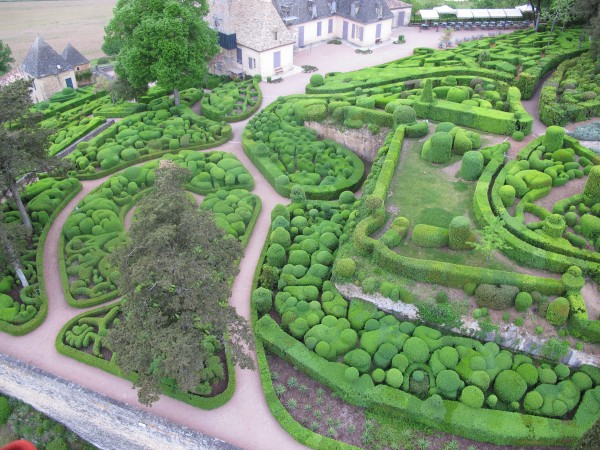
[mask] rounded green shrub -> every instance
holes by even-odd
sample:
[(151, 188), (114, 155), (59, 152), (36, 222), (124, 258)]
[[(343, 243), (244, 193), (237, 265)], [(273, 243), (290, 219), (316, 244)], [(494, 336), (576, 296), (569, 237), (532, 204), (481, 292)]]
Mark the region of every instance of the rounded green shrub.
[(484, 165), (484, 157), (480, 152), (476, 151), (467, 151), (463, 156), (461, 162), (460, 176), (464, 179), (469, 181), (473, 181), (478, 179), (483, 171)]
[(502, 310), (510, 308), (514, 305), (514, 301), (519, 291), (518, 287), (507, 285), (498, 286), (487, 284), (481, 284), (476, 287), (475, 293), (477, 305), (480, 307), (485, 307), (496, 310)]
[(497, 376), (494, 383), (494, 392), (502, 402), (509, 403), (521, 400), (527, 389), (527, 384), (525, 380), (518, 372), (511, 370), (503, 370)]
[(539, 378), (539, 382), (545, 384), (555, 384), (557, 381), (557, 376), (555, 372), (551, 369), (549, 368), (541, 368), (539, 369), (538, 370)]
[(447, 96), (447, 100), (456, 103), (461, 103), (465, 100), (467, 100), (469, 96), (467, 91), (464, 89), (457, 87), (451, 87), (448, 92)]
[(382, 383), (385, 379), (386, 375), (386, 373), (383, 369), (379, 368), (378, 368), (373, 371), (371, 375), (374, 382), (378, 384)]
[(252, 305), (255, 308), (259, 315), (265, 314), (272, 310), (273, 302), (273, 292), (270, 290), (263, 287), (259, 287), (253, 291), (251, 298)]
[(593, 382), (589, 375), (582, 372), (577, 372), (572, 375), (571, 379), (580, 391), (584, 391), (589, 389), (593, 386)]
[(505, 207), (509, 207), (513, 206), (515, 200), (516, 194), (515, 188), (510, 185), (504, 185), (500, 187), (498, 192), (500, 196), (502, 202)]
[(515, 141), (520, 142), (524, 139), (524, 134), (522, 131), (518, 130), (512, 133), (512, 137)]
[(529, 363), (523, 363), (516, 368), (516, 372), (520, 374), (526, 382), (529, 387), (533, 386), (538, 383), (539, 375), (538, 371), (536, 367)]
[(493, 408), (497, 405), (498, 399), (498, 398), (496, 395), (492, 394), (490, 395), (489, 395), (486, 401), (489, 407)]
[(403, 375), (401, 371), (395, 368), (392, 368), (387, 371), (385, 380), (386, 384), (392, 387), (396, 388), (400, 388), (402, 384), (404, 379)]
[(546, 314), (546, 318), (549, 323), (555, 326), (559, 326), (563, 325), (566, 321), (568, 317), (570, 309), (570, 305), (568, 300), (563, 297), (559, 297), (551, 302), (548, 306)]
[(290, 198), (293, 204), (294, 203), (302, 203), (306, 201), (306, 196), (303, 188), (299, 185), (294, 185), (291, 190), (290, 193)]
[(441, 122), (436, 126), (435, 131), (438, 132), (449, 132), (457, 126), (454, 123), (450, 122)]
[(322, 86), (324, 83), (324, 79), (322, 75), (320, 74), (313, 74), (310, 78), (310, 84), (314, 87)]
[(554, 371), (560, 380), (562, 380), (568, 378), (570, 374), (570, 370), (568, 366), (565, 364), (558, 364), (554, 369)]
[(345, 205), (349, 205), (353, 204), (356, 200), (356, 198), (353, 192), (351, 191), (343, 191), (339, 196), (339, 200), (340, 204)]
[(363, 97), (358, 97), (356, 101), (356, 106), (368, 109), (374, 109), (375, 107), (375, 99), (374, 97), (362, 96)]
[(371, 355), (363, 349), (354, 349), (347, 353), (344, 357), (344, 363), (350, 366), (354, 367), (361, 373), (365, 373), (369, 371), (371, 367)]
[(426, 363), (429, 358), (429, 349), (425, 341), (418, 337), (413, 336), (407, 339), (403, 347), (403, 352), (407, 357), (411, 363)]
[(394, 122), (397, 125), (403, 124), (410, 125), (416, 123), (417, 118), (415, 110), (411, 106), (405, 105), (398, 105), (394, 110), (393, 114)]
[(527, 310), (532, 306), (533, 300), (531, 294), (527, 292), (521, 292), (516, 296), (515, 301), (515, 307), (517, 311), (522, 312), (526, 311)]
[(468, 379), (468, 384), (473, 385), (479, 387), (483, 391), (487, 391), (491, 382), (489, 374), (485, 371), (473, 371)]
[(291, 244), (291, 240), (290, 233), (282, 227), (279, 227), (272, 231), (270, 238), (272, 243), (281, 245), (284, 249), (288, 249)]
[(589, 173), (583, 190), (584, 200), (585, 204), (590, 206), (599, 202), (600, 202), (600, 165), (595, 165), (597, 166), (593, 166)]
[(286, 258), (286, 252), (284, 248), (280, 244), (276, 243), (272, 243), (269, 247), (267, 251), (267, 264), (274, 267), (278, 268), (282, 268), (285, 264)]
[(563, 216), (559, 214), (551, 214), (544, 219), (543, 230), (549, 237), (554, 238), (560, 238), (564, 232), (566, 226), (566, 222)]
[(473, 148), (472, 142), (466, 134), (461, 130), (455, 134), (452, 149), (453, 153), (457, 155), (463, 155), (469, 151), (472, 151), (472, 146)]
[(542, 142), (548, 152), (553, 152), (562, 148), (565, 132), (564, 128), (557, 126), (551, 126), (547, 128), (547, 129)]
[(348, 367), (345, 371), (344, 376), (345, 374), (345, 378), (349, 381), (357, 381), (360, 375), (358, 370), (354, 367)]
[(435, 163), (446, 163), (451, 157), (453, 138), (450, 133), (442, 132), (436, 132), (431, 137), (423, 146), (421, 156), (426, 160)]
[(389, 366), (393, 358), (398, 352), (397, 348), (393, 344), (387, 343), (383, 343), (378, 349), (375, 354), (373, 358), (376, 366), (385, 369)]
[(441, 394), (447, 397), (451, 398), (455, 398), (459, 389), (464, 386), (464, 382), (460, 378), (457, 372), (450, 370), (446, 369), (439, 372), (436, 378), (436, 386)]
[(448, 235), (450, 248), (457, 250), (470, 248), (467, 242), (472, 234), (471, 224), (468, 218), (464, 216), (455, 216), (452, 220), (449, 226)]
[(462, 391), (459, 400), (466, 405), (475, 408), (482, 408), (485, 398), (484, 394), (481, 389), (475, 386), (466, 386)]
[(531, 391), (526, 394), (523, 404), (525, 410), (532, 412), (539, 410), (542, 407), (544, 400), (542, 396), (539, 392), (535, 391)]

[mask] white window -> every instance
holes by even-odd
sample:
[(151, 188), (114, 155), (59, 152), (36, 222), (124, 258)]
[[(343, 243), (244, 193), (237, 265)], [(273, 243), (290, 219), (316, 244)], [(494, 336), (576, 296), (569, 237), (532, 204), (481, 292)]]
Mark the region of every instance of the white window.
[(252, 69), (256, 68), (256, 59), (251, 57), (249, 57), (248, 60), (248, 65), (250, 69)]

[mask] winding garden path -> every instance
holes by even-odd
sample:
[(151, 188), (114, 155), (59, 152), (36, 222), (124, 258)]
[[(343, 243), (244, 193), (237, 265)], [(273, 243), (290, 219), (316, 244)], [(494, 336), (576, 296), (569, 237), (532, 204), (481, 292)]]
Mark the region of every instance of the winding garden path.
[[(59, 215), (50, 230), (44, 250), (44, 272), (49, 301), (49, 314), (43, 325), (28, 335), (20, 337), (5, 335), (0, 339), (0, 352), (32, 365), (58, 377), (75, 383), (73, 395), (77, 395), (77, 384), (107, 397), (146, 411), (193, 430), (216, 437), (236, 446), (251, 449), (290, 449), (302, 447), (285, 432), (271, 414), (265, 400), (258, 371), (236, 369), (237, 387), (231, 400), (216, 410), (204, 411), (163, 395), (151, 408), (138, 404), (136, 391), (131, 388), (131, 383), (101, 370), (81, 363), (57, 353), (54, 343), (60, 329), (67, 321), (83, 311), (69, 306), (64, 298), (58, 263), (59, 237), (66, 219), (80, 200), (107, 178), (83, 182), (83, 189)], [(247, 121), (233, 124), (233, 140), (217, 149), (233, 153), (251, 173), (255, 181), (254, 193), (262, 199), (262, 209), (240, 265), (240, 272), (233, 283), (230, 301), (242, 316), (250, 318), (250, 291), (256, 266), (264, 243), (270, 228), (270, 212), (276, 204), (290, 202), (278, 194), (246, 156), (241, 145), (241, 133)], [(296, 61), (298, 65), (310, 64), (319, 67), (319, 73), (354, 70), (410, 55), (415, 47), (436, 47), (440, 35), (431, 30), (421, 33), (417, 29), (404, 28), (395, 30), (395, 35), (405, 34), (407, 44), (378, 46), (371, 55), (356, 55), (350, 46), (322, 45), (303, 50), (297, 54)], [(311, 75), (302, 73), (284, 79), (283, 83), (273, 84), (261, 83), (264, 107), (280, 96), (302, 93)], [(36, 388), (35, 384), (19, 394), (20, 398), (36, 407)], [(98, 398), (88, 399), (80, 391), (81, 401), (103, 401)], [(459, 32), (454, 36), (472, 35), (472, 32)], [(542, 132), (535, 123), (534, 134)], [(107, 425), (102, 432), (111, 433)], [(93, 426), (103, 426), (97, 420)], [(0, 375), (3, 370), (0, 360)]]

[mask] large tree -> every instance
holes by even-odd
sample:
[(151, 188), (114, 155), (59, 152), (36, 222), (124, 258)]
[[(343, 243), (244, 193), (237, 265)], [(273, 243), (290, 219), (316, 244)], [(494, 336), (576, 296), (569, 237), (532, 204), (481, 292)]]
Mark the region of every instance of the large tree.
[(58, 160), (48, 156), (46, 149), (49, 136), (53, 130), (40, 128), (39, 123), (43, 115), (29, 112), (32, 102), (29, 94), (30, 88), (28, 81), (20, 80), (0, 88), (0, 188), (2, 192), (9, 191), (20, 213), (22, 221), (29, 233), (33, 233), (33, 227), (19, 193), (18, 179), (23, 175), (32, 172), (44, 172), (60, 164)]
[(155, 189), (141, 199), (137, 206), (136, 217), (129, 231), (131, 242), (113, 252), (112, 261), (119, 267), (120, 277), (117, 284), (126, 301), (122, 308), (123, 320), (107, 335), (107, 344), (117, 355), (117, 364), (125, 373), (138, 375), (134, 385), (141, 388), (138, 393), (141, 403), (149, 404), (158, 399), (161, 384), (166, 380), (174, 381), (179, 389), (185, 391), (193, 390), (203, 382), (203, 371), (212, 355), (212, 339), (226, 340), (234, 362), (242, 368), (251, 368), (254, 364), (247, 350), (253, 345), (248, 324), (228, 302), (231, 280), (238, 272), (237, 266), (242, 250), (240, 243), (215, 225), (212, 213), (199, 210), (183, 189), (182, 184), (190, 176), (188, 171), (172, 163), (164, 163), (155, 172)]
[(10, 223), (5, 223), (3, 214), (0, 209), (0, 271), (4, 271), (10, 267), (14, 270), (21, 283), (22, 287), (27, 287), (29, 284), (22, 267), (21, 262), (21, 256), (26, 247), (23, 237), (25, 234), (22, 225), (14, 222)]
[(591, 52), (592, 56), (596, 57), (600, 56), (600, 0), (575, 0), (573, 11), (579, 17), (584, 20), (589, 30), (590, 35), (592, 39)]
[(10, 69), (10, 65), (15, 61), (11, 54), (11, 50), (9, 46), (5, 44), (0, 40), (0, 75), (7, 73)]
[(136, 89), (146, 89), (149, 83), (154, 82), (174, 92), (175, 104), (179, 104), (178, 91), (198, 84), (207, 74), (207, 64), (219, 51), (216, 33), (210, 29), (203, 18), (208, 14), (207, 0), (119, 0), (114, 10), (114, 17), (105, 28), (105, 38), (103, 48), (107, 53), (112, 52), (116, 54), (115, 72)]

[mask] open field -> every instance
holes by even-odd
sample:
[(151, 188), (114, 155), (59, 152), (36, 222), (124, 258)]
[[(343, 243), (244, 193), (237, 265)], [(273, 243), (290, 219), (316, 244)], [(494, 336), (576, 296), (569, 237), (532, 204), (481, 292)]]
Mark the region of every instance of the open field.
[(112, 10), (116, 4), (116, 0), (64, 0), (55, 1), (0, 2), (0, 40), (9, 45), (17, 64), (21, 64), (38, 32), (59, 53), (69, 41), (85, 56), (90, 59), (102, 56), (101, 47), (104, 33), (103, 29), (112, 16)]

